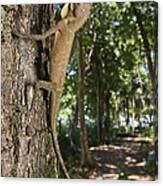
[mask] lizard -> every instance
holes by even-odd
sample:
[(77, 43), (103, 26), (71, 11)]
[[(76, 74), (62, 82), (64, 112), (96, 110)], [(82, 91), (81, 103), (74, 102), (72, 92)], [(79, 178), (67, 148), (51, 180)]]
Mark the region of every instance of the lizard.
[(35, 34), (35, 35), (28, 34), (24, 35), (22, 34), (16, 33), (16, 35), (21, 37), (21, 38), (34, 40), (35, 41), (44, 40), (48, 37), (54, 34), (55, 34), (53, 45), (51, 53), (50, 70), (50, 82), (46, 81), (40, 80), (37, 84), (39, 88), (43, 88), (47, 90), (51, 91), (51, 98), (50, 103), (51, 101), (50, 116), (50, 122), (52, 133), (54, 144), (54, 148), (64, 173), (67, 178), (70, 178), (63, 159), (61, 153), (59, 144), (58, 140), (57, 127), (57, 115), (59, 110), (60, 100), (62, 93), (62, 91), (66, 74), (66, 71), (70, 56), (76, 32), (82, 27), (90, 15), (91, 3), (82, 3), (80, 4), (76, 4), (74, 12), (74, 16), (69, 16), (69, 15), (64, 19), (58, 22), (58, 24), (51, 28), (46, 32), (44, 34), (40, 35)]

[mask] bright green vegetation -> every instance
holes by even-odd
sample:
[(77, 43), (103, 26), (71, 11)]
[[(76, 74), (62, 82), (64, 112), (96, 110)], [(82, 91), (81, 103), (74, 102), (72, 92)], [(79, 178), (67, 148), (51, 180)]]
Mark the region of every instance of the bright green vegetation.
[[(82, 38), (83, 57), (84, 65), (84, 104), (85, 124), (87, 129), (89, 146), (109, 145), (118, 144), (123, 147), (122, 138), (127, 137), (150, 139), (146, 142), (140, 142), (141, 148), (147, 151), (142, 153), (145, 163), (143, 168), (147, 175), (154, 176), (157, 172), (156, 168), (157, 156), (155, 151), (157, 142), (157, 4), (153, 2), (119, 3), (108, 2), (104, 3), (93, 4), (92, 13), (84, 28), (81, 32)], [(77, 104), (80, 98), (78, 92), (78, 86), (79, 82), (78, 73), (77, 49), (75, 42), (67, 73), (67, 78), (65, 82), (60, 111), (58, 119), (59, 139), (63, 155), (69, 165), (72, 169), (74, 175), (73, 167), (77, 165), (80, 157), (80, 133), (79, 112)], [(118, 179), (129, 179), (130, 172), (124, 168), (117, 170)], [(141, 150), (139, 152), (141, 157)]]

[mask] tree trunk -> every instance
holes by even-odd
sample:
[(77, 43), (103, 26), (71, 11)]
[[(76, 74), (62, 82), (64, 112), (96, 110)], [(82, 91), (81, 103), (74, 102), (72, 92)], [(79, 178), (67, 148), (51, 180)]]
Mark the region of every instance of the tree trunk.
[(135, 124), (135, 98), (133, 96), (132, 101), (132, 110), (133, 108), (132, 117), (132, 123), (131, 130), (132, 128), (132, 133), (134, 133), (134, 130), (135, 126), (134, 128)]
[(145, 50), (145, 53), (147, 60), (149, 73), (153, 88), (154, 86), (155, 75), (154, 66), (156, 64), (153, 64), (157, 61), (153, 62), (152, 60), (151, 53), (151, 51), (148, 39), (146, 33), (145, 29), (144, 29), (142, 20), (141, 16), (142, 16), (139, 10), (134, 6), (133, 5), (133, 9), (135, 16), (136, 16), (138, 25), (142, 36)]
[(78, 111), (79, 105), (78, 107), (79, 103), (78, 98), (75, 99), (77, 99), (76, 102), (74, 109), (73, 107), (74, 112), (71, 123), (70, 128), (70, 141), (71, 147), (74, 151), (75, 153), (77, 149), (77, 147), (75, 144), (76, 142), (76, 138), (75, 134), (77, 126), (78, 120)]
[(152, 84), (153, 92), (153, 99), (154, 111), (153, 116), (154, 114), (153, 124), (155, 127), (155, 140), (154, 138), (156, 157), (156, 165), (155, 169), (156, 175), (158, 172), (158, 133), (158, 4), (157, 2), (153, 2), (154, 4), (154, 11), (155, 20), (153, 28), (155, 38), (154, 47), (154, 58), (152, 61), (151, 50), (150, 45), (148, 40), (147, 35), (143, 26), (142, 21), (141, 14), (133, 5), (133, 10), (137, 18), (137, 22), (143, 39), (146, 57), (147, 59), (149, 73)]
[(87, 130), (85, 125), (84, 110), (84, 67), (85, 69), (83, 58), (82, 41), (81, 35), (79, 31), (77, 37), (77, 39), (78, 60), (79, 72), (79, 113), (80, 123), (81, 133), (80, 131), (81, 137), (81, 163), (84, 165), (90, 165), (91, 163), (91, 156), (89, 150), (87, 135)]
[(152, 85), (153, 91), (154, 103), (157, 111), (157, 95), (158, 95), (157, 91), (158, 71), (157, 72), (158, 64), (158, 29), (158, 4), (156, 2), (152, 2), (155, 4), (155, 18), (154, 27), (153, 29), (154, 33), (153, 33), (155, 37), (154, 48), (154, 58), (152, 61), (152, 57), (151, 53), (152, 49), (151, 50), (147, 35), (145, 29), (143, 25), (141, 12), (134, 6), (133, 5), (133, 9), (135, 16), (136, 16), (138, 25), (143, 39), (144, 49), (145, 47), (145, 53), (147, 60), (149, 73)]
[[(38, 60), (37, 49), (30, 40), (23, 40), (12, 35), (14, 28), (23, 32), (24, 28), (29, 34), (31, 30), (37, 31), (39, 21), (42, 14), (42, 9), (44, 5), (19, 5), (14, 6), (1, 6), (2, 16), (2, 35), (1, 42), (2, 46), (1, 50), (2, 70), (2, 84), (1, 88), (2, 98), (2, 125), (1, 140), (2, 138), (1, 150), (2, 176), (34, 177), (56, 177), (57, 173), (56, 166), (56, 156), (53, 147), (52, 138), (47, 125), (46, 106), (43, 96), (43, 92), (39, 91), (34, 91), (35, 95), (33, 100), (30, 105), (27, 106), (25, 93), (26, 89), (26, 77), (33, 75), (34, 68), (35, 70), (34, 63)], [(40, 31), (43, 28), (39, 27)]]
[(101, 123), (100, 121), (101, 125), (100, 127), (101, 129), (101, 135), (100, 133), (101, 139), (101, 140), (102, 145), (105, 141), (104, 132), (104, 119), (105, 121), (104, 116), (104, 100), (105, 102), (104, 97), (104, 89), (103, 91), (104, 87), (103, 89), (103, 83), (101, 79), (100, 93), (100, 106), (99, 104), (100, 108), (99, 108), (101, 119), (100, 117)]
[[(100, 78), (101, 80), (100, 76), (101, 78), (100, 71), (100, 65), (98, 60), (95, 61), (96, 81), (96, 102), (97, 100), (96, 107), (96, 111), (97, 115), (96, 119), (97, 125), (97, 135), (98, 143), (100, 143), (102, 139), (102, 121), (101, 106), (101, 89)], [(95, 55), (96, 57), (96, 54)]]
[(129, 121), (130, 117), (129, 112), (129, 97), (127, 95), (126, 100), (126, 125), (129, 126)]
[(110, 131), (110, 106), (109, 102), (111, 94), (109, 92), (108, 90), (105, 94), (104, 100), (105, 98), (104, 105), (104, 129), (105, 127), (104, 138), (105, 142), (109, 143), (110, 141), (109, 133)]

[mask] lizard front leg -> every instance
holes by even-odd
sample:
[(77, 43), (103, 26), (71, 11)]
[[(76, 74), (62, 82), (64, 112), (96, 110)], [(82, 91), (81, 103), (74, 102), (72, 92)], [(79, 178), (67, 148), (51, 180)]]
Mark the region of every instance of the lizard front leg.
[(40, 80), (37, 82), (37, 88), (42, 89), (44, 89), (48, 91), (53, 92), (53, 91), (56, 92), (61, 93), (62, 91), (62, 86), (61, 88), (58, 84), (57, 86), (57, 83), (48, 81)]
[(42, 34), (27, 34), (21, 33), (16, 30), (13, 31), (13, 35), (14, 35), (21, 38), (26, 39), (30, 39), (36, 41), (44, 40), (48, 37), (59, 32), (61, 33), (64, 28), (65, 30), (65, 26), (71, 27), (71, 23), (73, 26), (74, 22), (75, 24), (76, 18), (72, 17), (68, 17), (68, 18), (62, 20), (55, 26), (54, 26), (44, 33)]
[(54, 34), (58, 31), (58, 28), (57, 27), (53, 27), (49, 29), (49, 30), (42, 34), (27, 34), (19, 33), (18, 31), (14, 31), (13, 34), (14, 35), (15, 35), (21, 38), (26, 39), (30, 39), (35, 41), (44, 40), (48, 37)]

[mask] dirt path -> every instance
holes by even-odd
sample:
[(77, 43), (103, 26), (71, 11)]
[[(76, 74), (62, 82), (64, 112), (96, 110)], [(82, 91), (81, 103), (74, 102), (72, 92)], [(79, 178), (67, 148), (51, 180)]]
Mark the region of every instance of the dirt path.
[(95, 147), (91, 147), (90, 149), (92, 153), (93, 158), (96, 164), (96, 168), (89, 174), (88, 178), (91, 179), (120, 179), (139, 180), (153, 180), (153, 178), (146, 173), (145, 168), (145, 157), (147, 157), (149, 150), (148, 148), (144, 148), (142, 144), (146, 143), (147, 144), (149, 143), (149, 139), (135, 137), (132, 137), (128, 138), (121, 138), (119, 144), (113, 145), (106, 145)]

